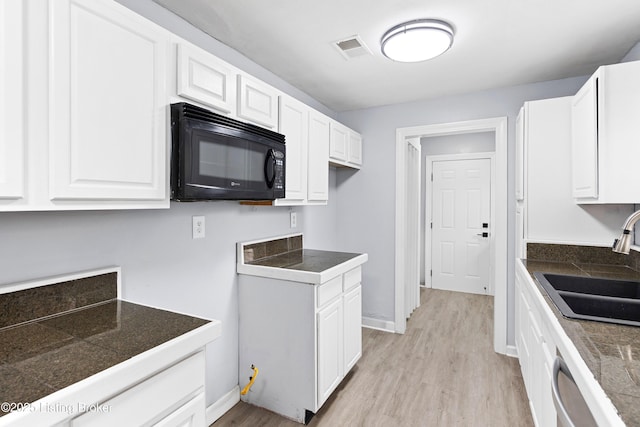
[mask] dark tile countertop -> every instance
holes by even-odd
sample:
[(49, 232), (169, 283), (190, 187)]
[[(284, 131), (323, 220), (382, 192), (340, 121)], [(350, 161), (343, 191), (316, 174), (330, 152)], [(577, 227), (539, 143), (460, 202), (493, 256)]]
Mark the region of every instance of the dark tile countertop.
[[(54, 392), (75, 383), (208, 323), (210, 321), (117, 300), (111, 300), (58, 314), (0, 328), (0, 402), (33, 402)], [(0, 410), (0, 416), (6, 415)]]
[(361, 255), (357, 253), (349, 253), (307, 249), (298, 249), (266, 258), (262, 258), (251, 262), (247, 262), (248, 265), (253, 265), (282, 268), (285, 269), (320, 273)]
[[(605, 258), (611, 250), (607, 249), (600, 257), (597, 250), (591, 259), (558, 257), (561, 261), (523, 259), (524, 264), (538, 287), (541, 293), (567, 335), (572, 341), (579, 353), (618, 411), (623, 421), (630, 426), (640, 426), (640, 327), (618, 325), (593, 321), (569, 319), (564, 317), (541, 286), (533, 276), (534, 272), (547, 272), (563, 274), (635, 280), (640, 281), (640, 273), (629, 266), (621, 264), (603, 264), (598, 262), (608, 262)], [(540, 256), (536, 250), (532, 256)], [(549, 255), (544, 258), (555, 258)]]

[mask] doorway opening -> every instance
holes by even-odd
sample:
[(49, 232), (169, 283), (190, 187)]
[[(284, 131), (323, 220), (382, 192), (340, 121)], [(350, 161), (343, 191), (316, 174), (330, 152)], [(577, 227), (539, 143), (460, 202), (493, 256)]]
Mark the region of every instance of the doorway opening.
[[(416, 259), (422, 265), (420, 251), (407, 251), (407, 240), (411, 238), (405, 224), (410, 210), (414, 209), (410, 195), (416, 185), (411, 184), (409, 176), (406, 172), (409, 163), (407, 146), (417, 138), (492, 132), (494, 136), (495, 156), (492, 171), (492, 183), (494, 199), (492, 217), (492, 238), (494, 256), (490, 260), (490, 270), (489, 279), (493, 288), (494, 298), (494, 351), (507, 354), (507, 237), (508, 233), (507, 214), (507, 117), (500, 117), (487, 119), (403, 128), (396, 129), (396, 236), (395, 251), (396, 255), (395, 266), (395, 330), (399, 333), (405, 333), (407, 316), (405, 312), (406, 300), (413, 291), (407, 280), (412, 274)], [(414, 285), (419, 286), (419, 282)]]

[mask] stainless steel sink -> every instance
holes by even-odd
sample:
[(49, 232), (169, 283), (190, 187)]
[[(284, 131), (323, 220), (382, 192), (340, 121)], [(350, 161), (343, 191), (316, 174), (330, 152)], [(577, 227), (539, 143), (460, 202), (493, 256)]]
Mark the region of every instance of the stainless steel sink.
[(534, 272), (534, 276), (542, 286), (563, 315), (568, 318), (588, 320), (636, 326), (640, 326), (640, 282), (589, 277), (564, 275), (540, 272)]

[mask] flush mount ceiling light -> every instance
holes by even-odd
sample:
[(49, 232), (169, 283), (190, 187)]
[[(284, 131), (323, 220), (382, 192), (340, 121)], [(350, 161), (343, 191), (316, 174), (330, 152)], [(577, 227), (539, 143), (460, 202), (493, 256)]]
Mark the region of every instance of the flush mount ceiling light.
[(381, 40), (381, 49), (383, 54), (387, 57), (395, 61), (402, 62), (417, 62), (431, 59), (440, 55), (449, 49), (453, 43), (454, 33), (453, 29), (450, 24), (443, 21), (430, 19), (420, 19), (406, 22), (392, 28), (385, 33)]

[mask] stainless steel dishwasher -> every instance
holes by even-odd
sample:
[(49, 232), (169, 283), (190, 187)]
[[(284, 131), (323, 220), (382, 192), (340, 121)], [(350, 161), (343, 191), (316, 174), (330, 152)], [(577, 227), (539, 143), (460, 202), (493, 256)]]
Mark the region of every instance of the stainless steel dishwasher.
[(564, 360), (558, 355), (554, 363), (552, 387), (554, 406), (555, 404), (558, 421), (558, 426), (567, 427), (598, 427), (594, 419)]

